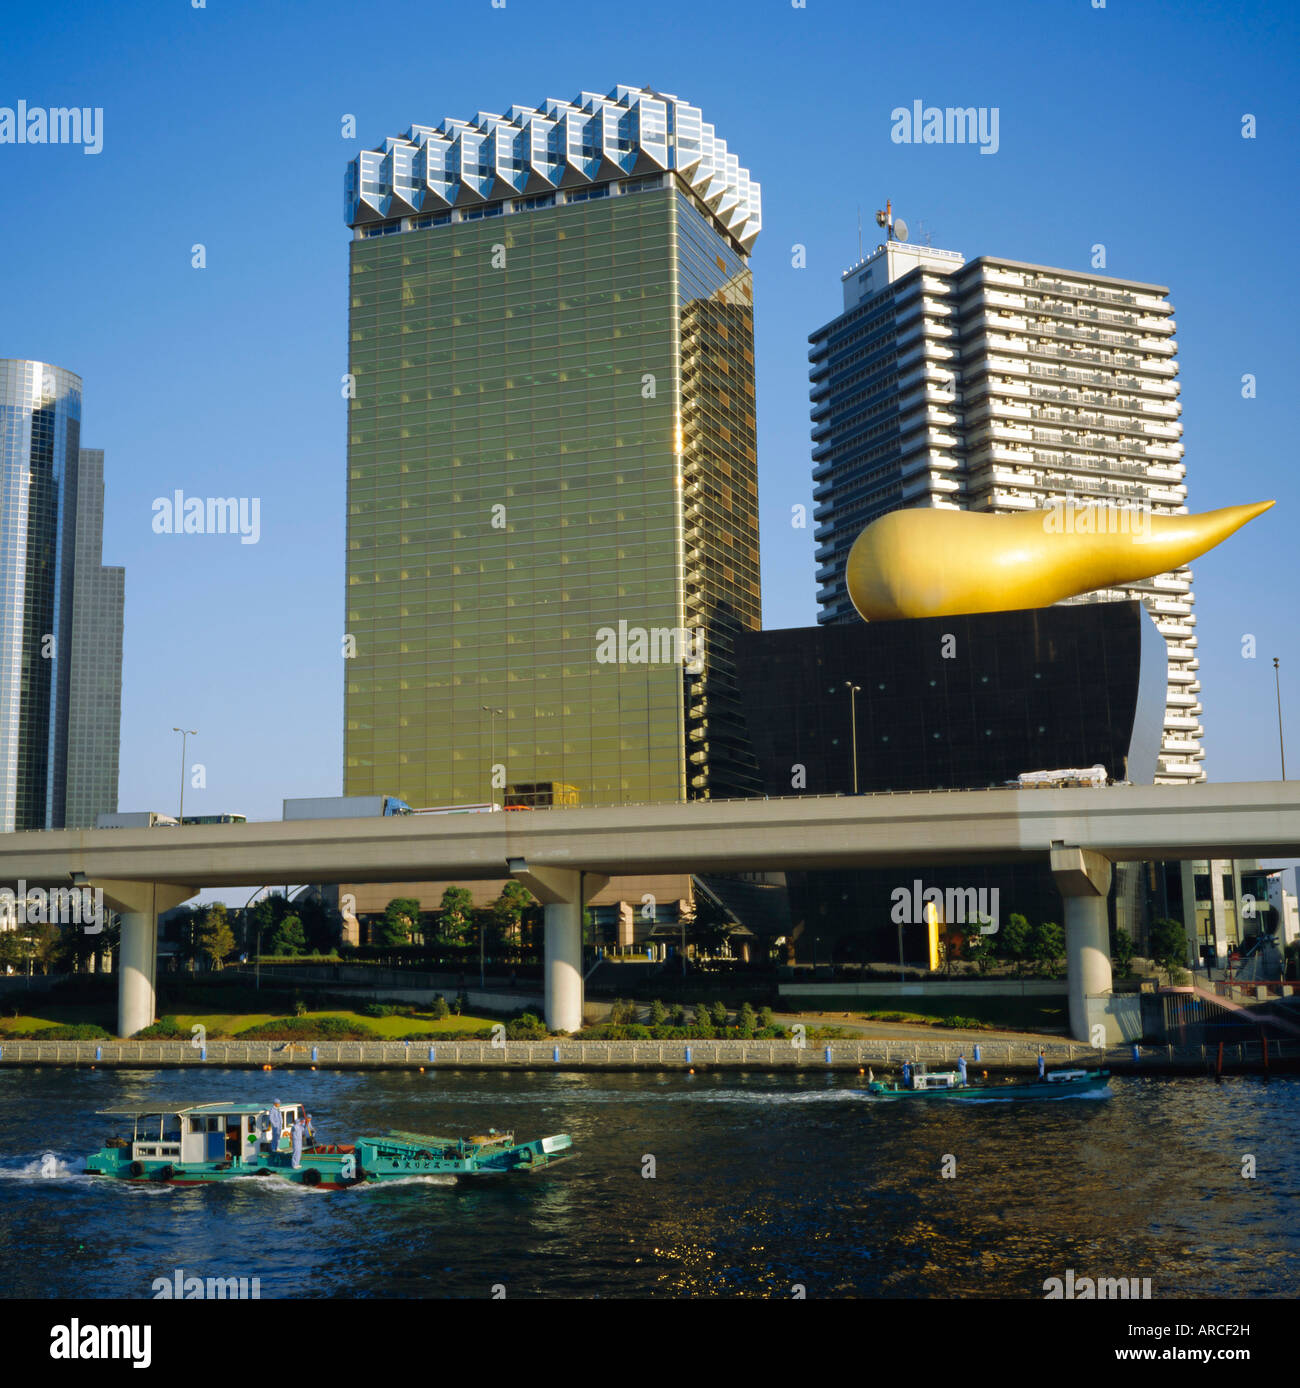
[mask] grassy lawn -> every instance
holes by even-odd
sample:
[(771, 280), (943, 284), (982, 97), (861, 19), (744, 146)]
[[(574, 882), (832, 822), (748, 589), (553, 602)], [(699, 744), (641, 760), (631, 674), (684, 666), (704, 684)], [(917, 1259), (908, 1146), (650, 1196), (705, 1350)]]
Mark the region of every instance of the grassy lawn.
[(1068, 1006), (1064, 998), (1046, 997), (982, 997), (955, 994), (945, 998), (908, 998), (906, 1007), (878, 1007), (869, 1011), (854, 1010), (856, 1015), (868, 1020), (894, 1020), (917, 1024), (933, 1023), (954, 1016), (976, 1020), (992, 1028), (1037, 1031), (1065, 1026), (1068, 1021)]
[[(303, 1020), (331, 1017), (366, 1026), (382, 1039), (400, 1039), (415, 1032), (490, 1031), (495, 1020), (471, 1015), (451, 1016), (436, 1021), (431, 1015), (370, 1018), (357, 1012), (331, 1010), (305, 1013)], [(86, 1006), (50, 1006), (16, 1017), (0, 1018), (0, 1036), (17, 1032), (39, 1031), (52, 1026), (71, 1023), (95, 1023), (112, 1032), (115, 1026), (115, 1010)], [(219, 1032), (231, 1037), (248, 1028), (284, 1018), (288, 1013), (237, 1013), (171, 1014), (185, 1031), (198, 1023), (214, 1034)]]

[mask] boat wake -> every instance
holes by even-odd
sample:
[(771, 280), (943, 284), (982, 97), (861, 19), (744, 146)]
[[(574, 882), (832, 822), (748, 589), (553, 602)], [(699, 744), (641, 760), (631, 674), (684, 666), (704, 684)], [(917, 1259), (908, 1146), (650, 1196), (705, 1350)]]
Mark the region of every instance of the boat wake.
[(385, 1179), (377, 1182), (366, 1182), (348, 1187), (348, 1191), (357, 1193), (375, 1191), (384, 1191), (413, 1186), (427, 1186), (448, 1187), (457, 1185), (459, 1177), (451, 1174), (438, 1174)]
[(1113, 1096), (1107, 1088), (1097, 1091), (1078, 1093), (1064, 1093), (1052, 1095), (1037, 1095), (1028, 1099), (1013, 1094), (1003, 1095), (996, 1094), (982, 1095), (976, 1098), (964, 1098), (959, 1102), (968, 1103), (1000, 1103), (1019, 1102), (1048, 1103), (1071, 1101), (1103, 1101)]
[(18, 1167), (0, 1165), (0, 1180), (27, 1181), (46, 1181), (87, 1179), (85, 1171), (69, 1164), (54, 1152), (46, 1152)]
[[(936, 1100), (944, 1104), (977, 1105), (981, 1104), (1036, 1103), (1072, 1101), (1105, 1100), (1113, 1096), (1109, 1090), (1076, 1093), (1044, 1094), (1029, 1096), (1013, 1093), (993, 1093), (974, 1095), (963, 1092), (960, 1098)], [(894, 1104), (901, 1101), (901, 1096), (875, 1094), (861, 1090), (850, 1091), (851, 1096), (871, 1103)]]

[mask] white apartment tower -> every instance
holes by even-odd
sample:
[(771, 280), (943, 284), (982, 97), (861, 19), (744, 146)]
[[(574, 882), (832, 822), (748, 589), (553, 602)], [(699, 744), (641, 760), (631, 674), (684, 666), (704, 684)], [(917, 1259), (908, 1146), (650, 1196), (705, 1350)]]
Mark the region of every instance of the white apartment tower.
[[(1104, 502), (1161, 516), (1187, 512), (1173, 313), (1166, 287), (990, 257), (965, 262), (960, 254), (891, 240), (843, 275), (844, 312), (810, 337), (820, 623), (858, 620), (844, 585), (844, 567), (851, 544), (871, 520), (898, 507), (930, 506), (1002, 513), (1044, 508), (1055, 502)], [(1169, 670), (1163, 741), (1156, 783), (1181, 784), (1204, 779), (1191, 569), (1186, 568), (1070, 601), (1141, 599), (1167, 641)]]

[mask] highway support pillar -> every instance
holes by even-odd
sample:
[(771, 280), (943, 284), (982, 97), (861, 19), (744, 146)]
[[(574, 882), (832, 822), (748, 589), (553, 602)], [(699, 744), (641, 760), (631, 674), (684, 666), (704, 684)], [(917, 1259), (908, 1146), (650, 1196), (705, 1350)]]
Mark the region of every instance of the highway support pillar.
[(1098, 1038), (1092, 1029), (1100, 1024), (1106, 1044), (1122, 1039), (1117, 1025), (1107, 1012), (1112, 988), (1107, 901), (1112, 878), (1111, 860), (1094, 850), (1055, 844), (1051, 848), (1051, 868), (1064, 901), (1070, 1033), (1075, 1040), (1095, 1045)]
[(121, 913), (121, 934), (118, 963), (119, 1000), (118, 1005), (118, 1035), (126, 1039), (154, 1022), (156, 1001), (157, 917), (198, 893), (199, 889), (186, 886), (148, 882), (97, 879), (88, 885), (103, 889), (105, 902), (113, 910)]
[(584, 982), (582, 968), (582, 909), (609, 881), (608, 876), (579, 870), (542, 867), (530, 868), (520, 860), (511, 859), (508, 863), (510, 874), (533, 894), (544, 907), (544, 1019), (548, 1029), (573, 1033), (583, 1026)]

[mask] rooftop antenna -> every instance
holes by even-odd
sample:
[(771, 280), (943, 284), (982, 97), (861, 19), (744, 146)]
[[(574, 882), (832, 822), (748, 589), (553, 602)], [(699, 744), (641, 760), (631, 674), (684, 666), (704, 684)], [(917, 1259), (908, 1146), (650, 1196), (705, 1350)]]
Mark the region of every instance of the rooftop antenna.
[(901, 218), (895, 219), (892, 213), (892, 201), (887, 200), (886, 209), (877, 211), (876, 216), (877, 224), (887, 230), (887, 241), (895, 240), (905, 243), (908, 239), (908, 228), (906, 222)]

